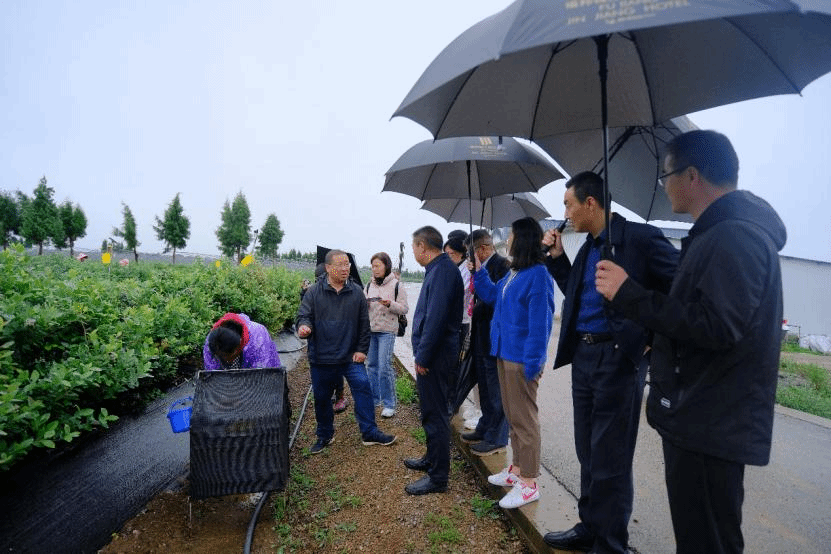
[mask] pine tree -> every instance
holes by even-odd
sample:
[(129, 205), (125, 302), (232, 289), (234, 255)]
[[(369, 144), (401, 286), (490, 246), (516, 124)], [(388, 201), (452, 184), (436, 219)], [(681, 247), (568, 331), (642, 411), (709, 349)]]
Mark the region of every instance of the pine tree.
[(157, 234), (157, 238), (165, 243), (164, 253), (168, 252), (172, 250), (172, 261), (175, 265), (175, 260), (176, 250), (185, 247), (190, 235), (190, 220), (184, 215), (184, 211), (180, 201), (180, 195), (178, 192), (165, 212), (163, 220), (156, 216), (155, 219), (156, 223), (153, 227)]
[(124, 239), (125, 249), (133, 251), (135, 262), (138, 263), (139, 257), (137, 251), (137, 247), (141, 244), (137, 239), (137, 228), (135, 219), (129, 207), (124, 203), (122, 203), (123, 223), (121, 228), (113, 228), (113, 235)]
[(54, 189), (47, 185), (47, 179), (43, 176), (34, 192), (33, 198), (26, 200), (21, 219), (21, 234), (29, 243), (38, 245), (38, 255), (42, 255), (43, 244), (51, 238), (58, 247), (64, 242), (63, 230), (57, 207), (53, 199)]
[(282, 241), (284, 234), (280, 226), (280, 223), (275, 214), (271, 213), (267, 218), (259, 233), (259, 244), (258, 251), (260, 255), (265, 258), (276, 258), (277, 252), (279, 245)]
[(83, 211), (79, 205), (72, 205), (70, 201), (66, 201), (59, 207), (59, 213), (62, 224), (62, 228), (65, 241), (68, 241), (70, 249), (70, 256), (74, 256), (74, 244), (77, 239), (86, 235), (87, 220)]
[(3, 250), (6, 250), (9, 244), (13, 239), (15, 235), (19, 235), (21, 223), (20, 210), (18, 203), (12, 194), (4, 191), (0, 193), (0, 242), (2, 242)]
[(219, 249), (226, 256), (231, 257), (235, 256), (238, 261), (242, 259), (243, 253), (252, 240), (250, 225), (251, 216), (249, 207), (246, 199), (241, 190), (235, 197), (231, 205), (226, 199), (221, 215), (221, 225), (216, 231), (216, 235), (219, 241)]

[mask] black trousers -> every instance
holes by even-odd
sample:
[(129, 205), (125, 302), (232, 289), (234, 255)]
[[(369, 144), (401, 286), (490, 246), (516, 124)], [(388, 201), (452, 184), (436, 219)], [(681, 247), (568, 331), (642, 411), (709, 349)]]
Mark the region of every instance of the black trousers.
[(476, 432), (482, 435), (484, 441), (494, 445), (503, 446), (508, 445), (509, 431), (509, 425), (504, 412), (496, 360), (493, 356), (476, 354), (475, 358), (480, 404), (482, 415), (477, 424)]
[(427, 472), (433, 482), (440, 485), (448, 483), (450, 464), (450, 415), (448, 411), (449, 385), (450, 377), (458, 365), (458, 351), (439, 353), (426, 375), (417, 374), (416, 382), (421, 412), (421, 423), (425, 431), (427, 451), (425, 457), (430, 463), (430, 467)]
[(676, 544), (676, 551), (680, 554), (709, 553), (713, 554), (742, 553), (744, 545), (741, 524), (742, 517), (744, 465), (679, 448), (666, 440), (662, 440), (665, 463), (665, 476)]
[(634, 492), (632, 466), (639, 423), (646, 364), (637, 369), (612, 341), (590, 344), (581, 341), (578, 345), (572, 363), (572, 390), (574, 409), (574, 432), (577, 457), (581, 467), (581, 487), (578, 509), (581, 522), (588, 532), (596, 537), (593, 552), (604, 553), (624, 553), (628, 543), (628, 523), (631, 516)]

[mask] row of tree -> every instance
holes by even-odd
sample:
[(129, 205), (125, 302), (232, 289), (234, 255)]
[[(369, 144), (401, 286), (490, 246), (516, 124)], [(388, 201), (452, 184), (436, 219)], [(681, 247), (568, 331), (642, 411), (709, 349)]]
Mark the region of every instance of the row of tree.
[(29, 245), (38, 245), (38, 254), (42, 254), (44, 243), (50, 242), (58, 249), (70, 247), (70, 255), (74, 255), (74, 244), (77, 239), (85, 236), (87, 224), (86, 216), (80, 206), (74, 205), (68, 200), (58, 206), (54, 200), (54, 189), (47, 184), (47, 180), (44, 175), (35, 189), (31, 198), (18, 190), (15, 194), (0, 191), (0, 239), (5, 250), (11, 242), (19, 240)]
[[(19, 191), (12, 193), (0, 191), (0, 239), (5, 250), (11, 242), (21, 242), (28, 246), (38, 245), (38, 255), (42, 254), (44, 244), (51, 242), (57, 249), (70, 248), (70, 255), (74, 256), (74, 241), (86, 235), (87, 219), (81, 207), (68, 201), (56, 206), (54, 199), (54, 189), (48, 186), (45, 175), (34, 190), (32, 198)], [(275, 214), (269, 214), (261, 228), (252, 230), (250, 209), (244, 194), (240, 191), (231, 203), (226, 200), (222, 208), (220, 225), (215, 232), (219, 242), (218, 246), (223, 255), (241, 260), (250, 247), (262, 258), (275, 258), (284, 233)], [(176, 251), (184, 248), (190, 236), (190, 219), (185, 215), (178, 192), (161, 217), (156, 216), (153, 226), (157, 239), (164, 242), (164, 253), (172, 251), (172, 259), (175, 264)], [(112, 235), (124, 240), (118, 241), (110, 237), (102, 242), (102, 251), (112, 247), (118, 251), (131, 251), (138, 263), (138, 241), (136, 221), (128, 205), (122, 204), (123, 221), (121, 226), (113, 228)]]

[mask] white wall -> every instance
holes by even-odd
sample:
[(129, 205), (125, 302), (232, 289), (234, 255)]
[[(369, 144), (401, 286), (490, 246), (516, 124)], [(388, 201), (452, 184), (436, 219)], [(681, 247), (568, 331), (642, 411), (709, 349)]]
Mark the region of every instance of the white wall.
[[(784, 304), (784, 319), (788, 320), (789, 325), (800, 327), (799, 331), (801, 335), (826, 335), (831, 336), (831, 263), (803, 259), (784, 256), (780, 256), (780, 261), (782, 273)], [(796, 333), (796, 328), (791, 328), (792, 332)]]

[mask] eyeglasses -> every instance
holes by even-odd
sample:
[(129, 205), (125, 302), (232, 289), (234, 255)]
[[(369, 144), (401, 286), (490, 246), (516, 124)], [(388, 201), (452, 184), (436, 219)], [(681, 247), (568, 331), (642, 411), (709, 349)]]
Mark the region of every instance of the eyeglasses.
[(666, 185), (665, 180), (672, 175), (680, 173), (686, 170), (689, 166), (684, 167), (661, 175), (657, 178), (658, 183), (661, 187), (665, 188)]

